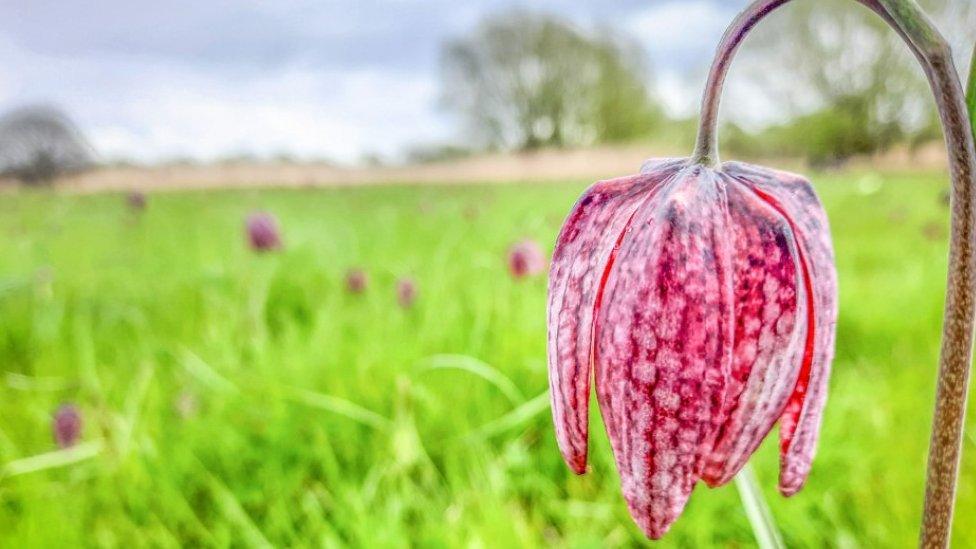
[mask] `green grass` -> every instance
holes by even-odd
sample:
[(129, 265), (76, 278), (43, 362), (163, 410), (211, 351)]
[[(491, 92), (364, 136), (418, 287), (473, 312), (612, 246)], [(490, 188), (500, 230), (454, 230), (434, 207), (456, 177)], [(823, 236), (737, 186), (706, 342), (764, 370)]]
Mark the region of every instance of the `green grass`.
[[(120, 195), (74, 196), (28, 192), (2, 196), (0, 209), (0, 469), (0, 546), (372, 546), (619, 546), (645, 541), (628, 517), (595, 407), (591, 474), (577, 478), (563, 465), (555, 446), (546, 397), (544, 276), (518, 284), (506, 274), (504, 251), (516, 238), (533, 237), (550, 249), (562, 219), (585, 185), (578, 183), (545, 186), (423, 187), (196, 192), (153, 195), (143, 216), (130, 213)], [(819, 454), (806, 489), (788, 501), (777, 496), (775, 443), (765, 444), (752, 463), (787, 546), (906, 547), (916, 544), (944, 289), (947, 210), (940, 200), (944, 176), (844, 174), (816, 178), (833, 222), (842, 288), (837, 355)], [(733, 484), (713, 491), (701, 486), (661, 547), (752, 547), (753, 535)], [(955, 525), (957, 547), (976, 546), (976, 427), (969, 421)], [(278, 254), (256, 256), (243, 245), (242, 218), (255, 207), (274, 212), (281, 220), (287, 249)], [(52, 454), (51, 413), (66, 400), (79, 404), (85, 417), (83, 444), (68, 455)], [(406, 312), (395, 305), (394, 280), (413, 275), (421, 292), (415, 308)], [(354, 265), (367, 269), (372, 280), (365, 296), (344, 293), (343, 272)], [(179, 403), (196, 405), (188, 416), (179, 413)]]

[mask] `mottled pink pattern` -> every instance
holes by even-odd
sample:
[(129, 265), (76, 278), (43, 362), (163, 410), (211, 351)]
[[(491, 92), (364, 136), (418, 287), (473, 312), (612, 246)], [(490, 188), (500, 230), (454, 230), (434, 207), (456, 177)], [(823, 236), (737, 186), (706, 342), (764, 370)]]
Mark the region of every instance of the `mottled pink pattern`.
[(804, 349), (806, 304), (804, 286), (799, 275), (795, 239), (788, 222), (777, 212), (748, 190), (738, 185), (730, 185), (728, 194), (732, 229), (728, 235), (734, 246), (735, 328), (732, 375), (726, 395), (726, 406), (730, 412), (719, 439), (712, 450), (702, 478), (712, 486), (725, 484), (740, 470), (771, 429), (795, 388)]
[(785, 216), (792, 225), (809, 274), (808, 279), (812, 290), (811, 303), (814, 311), (813, 336), (808, 353), (806, 371), (801, 373), (801, 381), (781, 418), (781, 467), (779, 489), (783, 494), (789, 496), (799, 491), (808, 476), (816, 449), (834, 349), (837, 313), (837, 278), (832, 244), (827, 217), (809, 182), (800, 175), (763, 168), (742, 163), (727, 163), (724, 169), (730, 175), (759, 193), (768, 202)]
[(725, 387), (730, 374), (733, 328), (731, 252), (726, 235), (729, 228), (724, 185), (701, 168), (690, 168), (675, 178), (645, 207), (634, 216), (604, 289), (604, 299), (598, 314), (595, 362), (597, 392), (621, 477), (623, 494), (637, 523), (653, 538), (660, 537), (681, 512), (696, 481), (701, 459), (711, 446), (718, 431)]
[(640, 203), (648, 199), (666, 178), (670, 177), (683, 162), (675, 160), (659, 162), (645, 174), (596, 183), (584, 193), (565, 222), (557, 241), (550, 268), (548, 315), (549, 336), (548, 343), (549, 381), (557, 440), (565, 460), (575, 472), (582, 474), (586, 468), (587, 444), (587, 422), (593, 338), (592, 326), (595, 303), (602, 279), (614, 248), (627, 222)]
[(809, 183), (797, 176), (732, 162), (715, 171), (681, 160), (649, 161), (640, 175), (597, 183), (580, 199), (564, 225), (553, 256), (549, 298), (549, 364), (552, 407), (558, 442), (568, 464), (578, 473), (586, 472), (589, 377), (595, 368), (596, 390), (630, 512), (649, 537), (660, 538), (679, 515), (699, 478), (716, 487), (729, 481), (744, 465), (778, 419), (781, 423), (783, 455), (780, 488), (785, 495), (798, 491), (809, 472), (825, 397), (836, 315), (836, 278), (826, 217)]

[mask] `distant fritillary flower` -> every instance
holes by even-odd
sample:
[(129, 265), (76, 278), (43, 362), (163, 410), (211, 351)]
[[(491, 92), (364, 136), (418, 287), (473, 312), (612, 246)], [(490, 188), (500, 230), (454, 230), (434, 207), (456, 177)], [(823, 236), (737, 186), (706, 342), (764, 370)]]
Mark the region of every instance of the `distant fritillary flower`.
[(410, 278), (402, 278), (397, 283), (397, 287), (396, 287), (398, 303), (402, 308), (407, 309), (411, 308), (416, 300), (418, 291), (415, 281)]
[(53, 436), (56, 443), (60, 448), (64, 449), (74, 446), (80, 438), (82, 427), (82, 420), (80, 412), (76, 406), (72, 404), (64, 404), (57, 409), (54, 415), (52, 425)]
[(546, 269), (546, 260), (545, 255), (538, 243), (532, 240), (524, 240), (517, 243), (510, 248), (508, 256), (508, 264), (511, 275), (516, 279), (520, 279), (540, 274)]
[(272, 214), (265, 212), (255, 212), (248, 217), (246, 223), (246, 231), (249, 243), (252, 249), (259, 252), (270, 251), (280, 249), (282, 245), (279, 226), (277, 220)]
[(350, 269), (346, 275), (346, 284), (348, 292), (354, 294), (360, 294), (364, 292), (368, 285), (368, 276), (362, 269)]

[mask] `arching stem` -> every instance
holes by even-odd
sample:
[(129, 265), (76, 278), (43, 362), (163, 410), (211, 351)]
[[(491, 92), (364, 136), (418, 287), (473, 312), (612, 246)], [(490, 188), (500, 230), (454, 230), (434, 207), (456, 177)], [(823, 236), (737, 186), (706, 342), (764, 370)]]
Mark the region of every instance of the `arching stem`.
[(752, 3), (739, 14), (727, 30), (719, 44), (707, 81), (702, 103), (696, 147), (692, 158), (694, 162), (715, 168), (720, 163), (718, 151), (718, 118), (723, 86), (731, 64), (737, 50), (753, 27), (773, 11), (791, 0), (761, 0)]
[[(947, 287), (935, 409), (930, 448), (920, 542), (922, 547), (947, 547), (949, 543), (965, 415), (973, 341), (974, 316), (976, 312), (976, 150), (974, 143), (973, 122), (960, 79), (954, 66), (948, 44), (914, 0), (856, 0), (879, 14), (904, 39), (923, 67), (935, 97), (944, 131), (952, 182), (951, 229)], [(737, 17), (720, 43), (704, 94), (699, 132), (693, 162), (716, 167), (719, 162), (717, 133), (719, 105), (723, 84), (736, 50), (749, 32), (767, 15), (790, 0), (756, 0)], [(970, 82), (970, 105), (976, 108), (976, 78)]]
[(967, 103), (974, 135), (976, 138), (976, 47), (974, 47), (968, 82), (967, 93)]

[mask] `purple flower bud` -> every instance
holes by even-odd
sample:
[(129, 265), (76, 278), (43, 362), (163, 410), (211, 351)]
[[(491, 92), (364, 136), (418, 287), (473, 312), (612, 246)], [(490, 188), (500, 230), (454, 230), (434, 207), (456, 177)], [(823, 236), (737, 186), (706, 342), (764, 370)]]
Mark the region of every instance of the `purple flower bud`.
[(147, 205), (147, 197), (145, 193), (141, 191), (135, 190), (128, 193), (126, 200), (129, 207), (134, 211), (141, 211), (145, 209)]
[(400, 306), (405, 309), (411, 308), (417, 298), (417, 286), (413, 279), (409, 278), (402, 278), (397, 283), (397, 298)]
[(247, 235), (251, 248), (256, 251), (261, 252), (280, 249), (282, 245), (279, 226), (275, 217), (269, 213), (263, 212), (256, 212), (247, 217), (246, 226)]
[(368, 283), (368, 276), (362, 269), (351, 269), (347, 272), (346, 281), (347, 289), (349, 293), (360, 294), (366, 290)]
[(80, 437), (82, 428), (82, 419), (78, 408), (72, 404), (62, 404), (54, 414), (52, 425), (53, 436), (56, 443), (62, 449), (71, 447), (77, 443)]
[(511, 275), (516, 279), (521, 279), (526, 277), (538, 275), (544, 271), (546, 266), (546, 258), (537, 242), (530, 240), (524, 240), (512, 246), (509, 251), (508, 264)]

